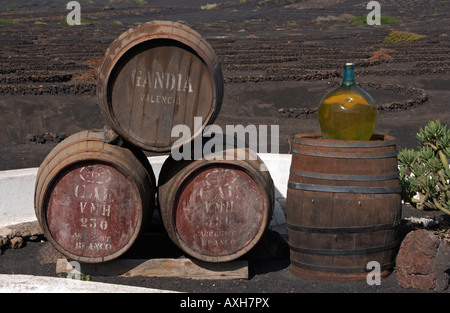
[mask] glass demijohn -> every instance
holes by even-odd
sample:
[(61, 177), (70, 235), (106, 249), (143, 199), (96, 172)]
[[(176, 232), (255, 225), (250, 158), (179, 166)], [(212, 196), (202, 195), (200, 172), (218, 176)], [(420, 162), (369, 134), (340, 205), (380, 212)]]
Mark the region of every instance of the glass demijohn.
[(323, 137), (327, 139), (346, 140), (369, 140), (373, 133), (377, 119), (377, 108), (371, 96), (355, 84), (354, 71), (354, 63), (346, 63), (345, 68), (344, 77), (342, 85), (327, 93), (320, 101), (318, 112), (320, 126)]

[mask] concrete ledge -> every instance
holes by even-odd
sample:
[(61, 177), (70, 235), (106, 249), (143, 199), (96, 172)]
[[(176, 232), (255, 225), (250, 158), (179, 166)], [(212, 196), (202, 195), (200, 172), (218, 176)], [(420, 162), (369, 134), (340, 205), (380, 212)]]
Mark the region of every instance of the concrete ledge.
[[(37, 172), (39, 168), (30, 168), (28, 169), (20, 169), (16, 170), (0, 171), (0, 228), (8, 226), (36, 220), (34, 209), (34, 191)], [(286, 199), (287, 185), (291, 160), (291, 155), (287, 154), (267, 154), (258, 154), (268, 168), (274, 182), (276, 188), (275, 193), (276, 200), (274, 214), (273, 218), (271, 222), (271, 226), (275, 227), (286, 223), (284, 214), (278, 199)], [(158, 177), (162, 166), (167, 156), (157, 156), (148, 158), (156, 177)]]
[(155, 289), (103, 283), (77, 280), (64, 278), (46, 277), (27, 275), (8, 275), (0, 274), (0, 293), (177, 293), (173, 291)]
[(29, 169), (23, 169), (4, 171), (0, 171), (0, 227), (16, 224), (24, 222), (28, 222), (36, 220), (34, 209), (34, 191), (37, 172), (39, 168), (31, 168)]

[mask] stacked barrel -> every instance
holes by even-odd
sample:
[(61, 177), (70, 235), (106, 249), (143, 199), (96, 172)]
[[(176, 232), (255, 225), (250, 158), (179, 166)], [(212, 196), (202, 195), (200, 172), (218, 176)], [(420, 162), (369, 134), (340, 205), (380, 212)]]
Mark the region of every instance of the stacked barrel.
[[(220, 111), (223, 95), (223, 77), (219, 60), (208, 42), (192, 29), (177, 22), (153, 21), (129, 30), (116, 39), (107, 51), (99, 71), (97, 92), (100, 109), (110, 130), (102, 131), (84, 131), (67, 138), (50, 153), (39, 168), (35, 192), (35, 206), (36, 214), (46, 237), (60, 253), (74, 260), (89, 263), (105, 262), (119, 257), (132, 246), (153, 214), (153, 210), (158, 206), (169, 237), (188, 255), (208, 262), (225, 262), (238, 258), (250, 250), (258, 241), (267, 227), (273, 212), (274, 188), (272, 180), (259, 158), (250, 157), (251, 152), (243, 148), (244, 159), (237, 157), (239, 148), (225, 148), (215, 152), (223, 157), (212, 158), (203, 154), (201, 159), (177, 160), (170, 155), (162, 168), (157, 184), (152, 168), (142, 150), (164, 154), (192, 143), (195, 138), (202, 135), (203, 129), (214, 121)], [(190, 137), (172, 138), (172, 129), (177, 125), (185, 125), (190, 131)], [(199, 128), (195, 122), (199, 116), (202, 122)]]
[(104, 143), (104, 131), (84, 131), (69, 137), (63, 141), (45, 158), (38, 171), (35, 192), (35, 211), (45, 236), (59, 252), (71, 259), (87, 263), (96, 263), (112, 260), (126, 252), (137, 239), (146, 222), (152, 215), (155, 204), (154, 200), (156, 188), (154, 175), (149, 163), (142, 151), (126, 146), (120, 146)]

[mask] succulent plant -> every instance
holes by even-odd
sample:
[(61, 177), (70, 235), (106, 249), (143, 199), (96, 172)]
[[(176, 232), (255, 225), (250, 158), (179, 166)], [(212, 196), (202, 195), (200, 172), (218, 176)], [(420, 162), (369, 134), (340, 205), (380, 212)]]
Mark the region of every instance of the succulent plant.
[(450, 151), (450, 129), (446, 125), (442, 125), (439, 120), (430, 122), (416, 134), (419, 141), (419, 150), (407, 149), (402, 150), (398, 155), (400, 182), (402, 189), (402, 198), (419, 210), (440, 210), (447, 214), (450, 214), (450, 169), (449, 165)]

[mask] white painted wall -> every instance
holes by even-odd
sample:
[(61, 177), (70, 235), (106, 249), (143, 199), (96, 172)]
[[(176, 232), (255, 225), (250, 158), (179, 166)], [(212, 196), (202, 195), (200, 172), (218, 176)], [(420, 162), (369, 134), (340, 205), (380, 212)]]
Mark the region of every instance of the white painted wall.
[(32, 168), (28, 169), (23, 169), (4, 171), (0, 171), (0, 227), (36, 220), (34, 209), (34, 191), (37, 172), (39, 168)]

